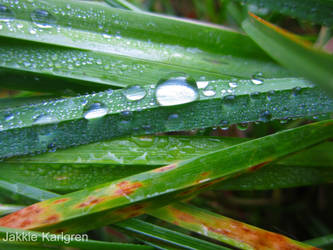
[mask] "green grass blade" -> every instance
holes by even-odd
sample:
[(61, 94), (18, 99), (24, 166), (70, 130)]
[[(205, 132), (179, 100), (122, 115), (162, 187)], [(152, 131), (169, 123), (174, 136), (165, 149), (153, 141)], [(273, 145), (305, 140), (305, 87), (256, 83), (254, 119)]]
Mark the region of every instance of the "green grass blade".
[(21, 244), (22, 250), (27, 245), (40, 246), (44, 247), (49, 246), (53, 246), (72, 247), (82, 249), (130, 249), (154, 249), (151, 247), (143, 245), (122, 243), (108, 242), (92, 240), (88, 240), (88, 235), (82, 235), (81, 239), (78, 239), (79, 235), (77, 238), (69, 239), (70, 235), (57, 235), (31, 231), (27, 230), (7, 228), (5, 227), (0, 227), (0, 238), (3, 238), (0, 242), (0, 247), (3, 242), (3, 240), (14, 235), (16, 238), (20, 239), (20, 237), (25, 236), (24, 242), (19, 241), (9, 241), (5, 243), (16, 244)]
[[(0, 162), (0, 175), (3, 180), (31, 185), (44, 189), (65, 193), (108, 182), (146, 171), (163, 165), (167, 165), (177, 161), (185, 160), (240, 143), (248, 140), (243, 138), (226, 137), (174, 136), (146, 136), (142, 137), (132, 137), (90, 144), (34, 156), (16, 157)], [(333, 142), (326, 142), (283, 159), (267, 167), (220, 183), (216, 188), (221, 189), (243, 190), (283, 188), (332, 182), (333, 176), (333, 154)]]
[(248, 4), (254, 4), (258, 6), (267, 8), (284, 14), (313, 22), (322, 24), (328, 26), (333, 26), (333, 21), (332, 17), (333, 9), (333, 0), (277, 0), (279, 1), (273, 0), (236, 0), (243, 3)]
[[(183, 199), (199, 191), (220, 181), (238, 174), (255, 169), (288, 154), (299, 151), (333, 136), (333, 120), (327, 120), (284, 131), (230, 147), (184, 161), (108, 183), (40, 202), (11, 214), (0, 219), (0, 225), (9, 227), (58, 232), (80, 232), (119, 221), (145, 213), (167, 204), (174, 199)], [(87, 224), (87, 219), (93, 223)]]
[[(204, 90), (181, 80), (172, 79), (158, 84), (148, 85), (131, 89), (109, 91), (75, 97), (54, 99), (30, 105), (25, 105), (0, 111), (0, 158), (58, 149), (127, 135), (148, 134), (158, 132), (179, 131), (253, 121), (266, 121), (291, 117), (297, 117), (312, 116), (333, 111), (333, 101), (317, 88), (300, 79), (274, 79), (266, 80), (261, 84), (255, 84), (249, 80), (236, 82), (237, 88), (228, 81), (212, 81)], [(173, 91), (164, 92), (164, 89), (169, 87), (170, 80), (173, 84)], [(181, 95), (175, 90), (184, 91), (184, 87), (187, 92)], [(131, 100), (133, 95), (140, 100)]]
[(307, 78), (326, 89), (332, 94), (333, 92), (333, 73), (332, 69), (333, 61), (333, 56), (328, 54), (323, 51), (314, 48), (309, 44), (301, 40), (294, 35), (250, 13), (249, 19), (245, 20), (242, 25), (243, 28), (250, 37), (255, 41), (270, 55), (284, 66), (298, 74)]
[[(2, 68), (73, 79), (82, 81), (77, 83), (90, 86), (122, 87), (137, 84), (144, 84), (155, 83), (166, 74), (177, 72), (184, 72), (197, 79), (204, 76), (208, 80), (213, 80), (239, 78), (250, 78), (259, 71), (266, 77), (287, 77), (291, 75), (286, 70), (272, 62), (255, 43), (245, 35), (219, 27), (171, 18), (148, 13), (128, 11), (114, 8), (107, 8), (99, 3), (70, 1), (36, 1), (32, 3), (27, 0), (9, 1), (0, 0), (0, 5), (13, 6), (11, 10), (15, 17), (2, 25), (1, 33), (0, 64)], [(30, 14), (37, 9), (50, 11), (50, 19), (56, 20), (56, 24), (48, 28), (39, 28), (31, 19)], [(18, 54), (21, 60), (16, 60)]]
[(333, 234), (329, 234), (331, 235), (327, 235), (320, 237), (316, 238), (305, 241), (304, 243), (318, 247), (322, 248), (332, 246), (333, 244)]
[(240, 249), (315, 249), (315, 248), (300, 242), (291, 239), (276, 233), (270, 232), (229, 218), (183, 203), (174, 203), (174, 204), (158, 209), (149, 214), (158, 218), (195, 232), (215, 239)]

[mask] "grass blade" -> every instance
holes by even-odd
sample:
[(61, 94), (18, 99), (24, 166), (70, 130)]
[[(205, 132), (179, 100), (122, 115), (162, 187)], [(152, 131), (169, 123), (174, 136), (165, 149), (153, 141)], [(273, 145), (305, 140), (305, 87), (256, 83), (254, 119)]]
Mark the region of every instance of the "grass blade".
[(304, 243), (309, 244), (314, 246), (323, 248), (324, 247), (328, 247), (333, 245), (333, 234), (329, 234), (331, 235), (327, 235), (320, 237), (316, 238), (305, 241)]
[[(97, 87), (123, 87), (136, 84), (143, 85), (157, 82), (166, 74), (177, 72), (184, 72), (197, 79), (204, 77), (208, 80), (214, 80), (238, 78), (250, 78), (260, 71), (266, 78), (285, 78), (291, 76), (286, 70), (276, 64), (252, 41), (245, 35), (223, 28), (205, 24), (198, 24), (193, 22), (141, 12), (128, 11), (114, 8), (107, 8), (99, 3), (70, 1), (36, 1), (32, 3), (27, 0), (7, 1), (1, 0), (0, 3), (10, 9), (13, 14), (13, 18), (3, 24), (1, 31), (0, 64), (1, 68), (52, 76), (81, 80), (72, 83)], [(36, 22), (32, 22), (30, 17), (36, 9), (47, 10), (50, 18), (56, 22), (48, 28), (40, 28)], [(9, 83), (1, 81), (4, 86), (10, 87)], [(24, 88), (24, 82), (18, 87)], [(16, 60), (18, 54), (21, 60)]]
[[(62, 193), (66, 193), (123, 178), (175, 162), (185, 160), (243, 142), (247, 139), (230, 137), (169, 136), (146, 136), (119, 139), (105, 142), (100, 142), (34, 156), (17, 157), (0, 162), (0, 175), (3, 180), (31, 185), (44, 189), (51, 190)], [(219, 189), (240, 190), (268, 189), (283, 188), (332, 182), (333, 176), (333, 157), (331, 153), (333, 149), (333, 142), (326, 142), (278, 161), (265, 168), (222, 182), (215, 187)]]
[(327, 89), (332, 95), (333, 91), (333, 70), (332, 72), (333, 58), (332, 56), (320, 50), (314, 48), (309, 44), (301, 40), (294, 35), (250, 13), (249, 19), (245, 20), (242, 25), (243, 28), (250, 37), (255, 41), (270, 55), (284, 66), (289, 69), (302, 76), (306, 77), (315, 83)]
[[(101, 185), (40, 202), (11, 214), (0, 219), (0, 225), (9, 227), (56, 232), (80, 232), (136, 216), (161, 206), (165, 205), (174, 199), (182, 199), (221, 180), (264, 165), (278, 158), (303, 149), (327, 139), (333, 136), (333, 120), (328, 120), (281, 132), (240, 144), (191, 159), (159, 168), (113, 182)], [(87, 225), (87, 219), (93, 222)], [(175, 178), (180, 176), (184, 178)]]
[(333, 1), (329, 0), (281, 0), (277, 1), (275, 0), (237, 0), (247, 4), (254, 4), (258, 6), (267, 8), (287, 15), (296, 17), (313, 22), (322, 24), (328, 26), (333, 26), (332, 11), (333, 13)]
[[(25, 105), (0, 111), (0, 144), (0, 158), (18, 155), (48, 151), (128, 135), (147, 134), (170, 131), (180, 131), (192, 129), (253, 121), (267, 121), (277, 119), (285, 119), (289, 117), (312, 116), (333, 111), (333, 101), (318, 89), (299, 79), (288, 79), (282, 83), (280, 79), (265, 80), (265, 84), (255, 84), (248, 80), (237, 82), (238, 86), (234, 88), (230, 87), (230, 81), (214, 81), (208, 83), (207, 89), (200, 89), (181, 78), (172, 78), (157, 84), (121, 90), (109, 91), (74, 97), (54, 99), (30, 105)], [(170, 82), (174, 84), (172, 90), (187, 91), (186, 94), (178, 95), (183, 92), (172, 91), (165, 93), (164, 89), (169, 87)], [(142, 99), (131, 100), (133, 95)], [(209, 97), (205, 91), (209, 91)]]
[(177, 203), (158, 209), (149, 213), (158, 218), (195, 232), (218, 240), (240, 249), (317, 249), (310, 246), (283, 236), (279, 234), (260, 229), (256, 227), (219, 215), (193, 206), (182, 203)]

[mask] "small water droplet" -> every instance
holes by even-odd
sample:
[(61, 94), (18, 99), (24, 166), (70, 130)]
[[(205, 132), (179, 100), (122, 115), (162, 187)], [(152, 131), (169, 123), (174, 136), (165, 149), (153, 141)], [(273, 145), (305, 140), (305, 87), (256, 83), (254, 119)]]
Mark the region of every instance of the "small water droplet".
[(34, 124), (40, 124), (38, 125), (53, 123), (58, 122), (58, 119), (49, 115), (40, 115), (36, 117), (34, 121)]
[(14, 115), (13, 114), (9, 114), (5, 116), (5, 121), (9, 121), (13, 119), (14, 117)]
[(265, 111), (261, 113), (259, 119), (259, 120), (263, 122), (267, 122), (271, 120), (272, 116), (272, 115), (269, 111)]
[(214, 88), (211, 86), (206, 86), (208, 87), (204, 88), (203, 93), (203, 95), (208, 96), (206, 97), (215, 96), (216, 92)]
[(108, 111), (107, 107), (104, 104), (100, 103), (94, 103), (92, 104), (87, 106), (86, 110), (85, 108), (84, 117), (86, 119), (93, 119), (102, 117), (106, 115)]
[(251, 79), (251, 82), (256, 85), (259, 85), (263, 83), (264, 82), (263, 75), (260, 71), (259, 73), (254, 74)]
[(8, 21), (14, 18), (14, 14), (13, 13), (7, 6), (0, 4), (0, 21)]
[(123, 93), (128, 100), (133, 101), (137, 101), (143, 99), (146, 95), (146, 93), (145, 89), (138, 85), (137, 85), (130, 87), (124, 90)]
[(197, 81), (197, 86), (199, 89), (203, 89), (207, 87), (209, 83), (208, 81)]
[(51, 28), (56, 24), (56, 20), (55, 17), (46, 10), (40, 9), (36, 9), (38, 10), (34, 10), (31, 14), (31, 18), (33, 22), (37, 27), (42, 28)]
[(156, 98), (159, 104), (163, 106), (170, 106), (183, 104), (192, 102), (198, 99), (198, 89), (195, 80), (185, 75), (182, 74), (177, 76), (172, 76), (166, 79), (162, 79), (160, 80), (156, 89)]
[(174, 120), (179, 118), (179, 115), (177, 114), (170, 114), (168, 118), (168, 120)]
[(296, 87), (292, 89), (292, 95), (295, 96), (299, 95), (301, 93), (302, 89), (301, 87)]
[(236, 88), (238, 86), (236, 82), (229, 82), (229, 87), (234, 88)]
[(249, 125), (249, 123), (248, 123), (244, 122), (246, 123), (241, 123), (237, 124), (237, 128), (242, 131), (244, 131), (248, 129)]

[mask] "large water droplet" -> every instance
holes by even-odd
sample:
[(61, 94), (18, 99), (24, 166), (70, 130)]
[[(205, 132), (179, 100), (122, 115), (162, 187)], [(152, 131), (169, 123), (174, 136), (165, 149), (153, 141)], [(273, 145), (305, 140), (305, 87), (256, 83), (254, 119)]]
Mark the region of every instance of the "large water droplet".
[(8, 21), (14, 18), (14, 14), (13, 13), (7, 6), (0, 4), (0, 21)]
[(140, 100), (146, 96), (146, 91), (140, 86), (136, 85), (134, 86), (133, 86), (124, 90), (123, 92), (126, 98), (131, 101), (135, 101)]
[(38, 10), (34, 10), (31, 14), (31, 18), (34, 24), (40, 28), (51, 28), (56, 24), (56, 20), (54, 16), (47, 11), (48, 10), (36, 9)]
[(188, 103), (192, 102), (198, 99), (198, 89), (195, 80), (191, 78), (184, 75), (180, 75), (182, 76), (177, 76), (166, 79), (162, 79), (160, 80), (156, 89), (156, 98), (159, 104), (163, 106), (170, 106)]
[(107, 107), (104, 104), (100, 103), (94, 103), (90, 105), (85, 110), (84, 114), (84, 118), (89, 119), (93, 119), (102, 117), (106, 115), (108, 111)]

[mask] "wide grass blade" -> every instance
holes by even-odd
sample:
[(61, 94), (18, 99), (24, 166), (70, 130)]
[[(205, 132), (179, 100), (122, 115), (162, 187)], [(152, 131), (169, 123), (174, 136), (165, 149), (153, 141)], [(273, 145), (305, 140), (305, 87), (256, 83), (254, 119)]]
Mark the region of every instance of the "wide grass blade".
[[(170, 246), (178, 248), (193, 249), (226, 249), (218, 245), (202, 240), (186, 235), (182, 233), (166, 229), (156, 225), (137, 219), (132, 218), (125, 221), (120, 222), (114, 225), (123, 230), (127, 231), (126, 232), (143, 241), (149, 240), (149, 242), (154, 241), (155, 244)], [(21, 200), (17, 197), (22, 197), (29, 200), (28, 204), (60, 196), (59, 194), (51, 192), (28, 185), (24, 184), (19, 184), (21, 188), (17, 189), (11, 182), (7, 182), (7, 185), (0, 185), (0, 192), (3, 196), (4, 191), (8, 197), (8, 192), (16, 196), (13, 200)], [(11, 205), (1, 205), (0, 207), (2, 214), (7, 214), (23, 208), (25, 206)]]
[[(81, 80), (68, 84), (67, 89), (78, 89), (71, 84), (78, 84), (90, 86), (92, 91), (94, 87), (123, 87), (137, 84), (142, 85), (155, 83), (167, 74), (177, 72), (184, 72), (196, 79), (214, 80), (240, 78), (250, 78), (259, 72), (268, 78), (285, 78), (291, 76), (286, 70), (276, 64), (247, 36), (225, 28), (142, 12), (136, 12), (107, 7), (99, 3), (84, 1), (32, 1), (27, 0), (9, 1), (1, 0), (0, 4), (12, 14), (9, 19), (1, 24), (0, 36), (2, 36), (0, 50), (1, 55), (0, 62), (0, 68), (35, 73), (41, 75), (61, 77), (67, 79)], [(0, 81), (3, 86), (10, 87), (10, 82)], [(25, 88), (23, 81), (15, 88)], [(44, 82), (45, 86), (38, 85), (45, 91), (48, 83)], [(47, 16), (42, 20), (37, 19), (43, 14)], [(51, 86), (49, 91), (54, 91), (54, 86)]]
[(315, 23), (319, 23), (328, 26), (333, 26), (333, 21), (332, 17), (333, 9), (333, 0), (277, 0), (279, 1), (273, 0), (236, 0), (245, 4), (253, 4), (262, 7), (291, 16), (310, 21)]
[(311, 246), (291, 239), (276, 233), (270, 232), (229, 218), (183, 203), (175, 203), (156, 210), (149, 214), (158, 218), (203, 235), (223, 242), (238, 248), (241, 249), (317, 249)]
[[(283, 82), (279, 79), (263, 80), (256, 79), (255, 81), (245, 80), (233, 82), (225, 81), (198, 82), (199, 89), (191, 79), (178, 76), (157, 84), (134, 87), (123, 90), (108, 91), (92, 94), (73, 97), (45, 100), (34, 104), (0, 110), (0, 158), (32, 153), (36, 153), (88, 143), (127, 135), (148, 134), (159, 132), (190, 130), (196, 128), (201, 128), (253, 121), (267, 121), (292, 117), (312, 116), (333, 111), (333, 101), (317, 88), (299, 79), (287, 79)], [(205, 88), (201, 89), (204, 83)], [(172, 87), (172, 91), (167, 90)]]
[(297, 74), (305, 77), (317, 84), (330, 91), (331, 96), (333, 93), (333, 73), (332, 69), (333, 61), (333, 56), (311, 46), (311, 45), (300, 39), (296, 36), (250, 13), (249, 19), (245, 20), (242, 25), (243, 28), (250, 37), (255, 41), (271, 56), (284, 66)]
[[(41, 188), (63, 193), (77, 190), (112, 181), (175, 162), (185, 160), (247, 141), (245, 138), (226, 137), (176, 136), (144, 136), (140, 137), (133, 137), (95, 143), (57, 151), (34, 156), (16, 157), (0, 162), (0, 175), (3, 180), (31, 185)], [(284, 188), (325, 183), (333, 181), (333, 142), (326, 142), (275, 162), (266, 167), (220, 183), (215, 187), (219, 189), (244, 190)]]
[(319, 247), (324, 249), (324, 247), (329, 247), (333, 246), (333, 234), (329, 234), (324, 236), (312, 239), (306, 241), (303, 243), (309, 244), (314, 246)]
[[(327, 120), (284, 131), (203, 155), (195, 158), (166, 166), (101, 185), (40, 202), (11, 214), (0, 219), (0, 225), (9, 227), (57, 232), (82, 232), (142, 214), (167, 204), (173, 199), (183, 199), (215, 183), (244, 172), (257, 169), (262, 166), (281, 157), (306, 148), (329, 138), (333, 136), (333, 120)], [(91, 223), (87, 224), (88, 219)]]

